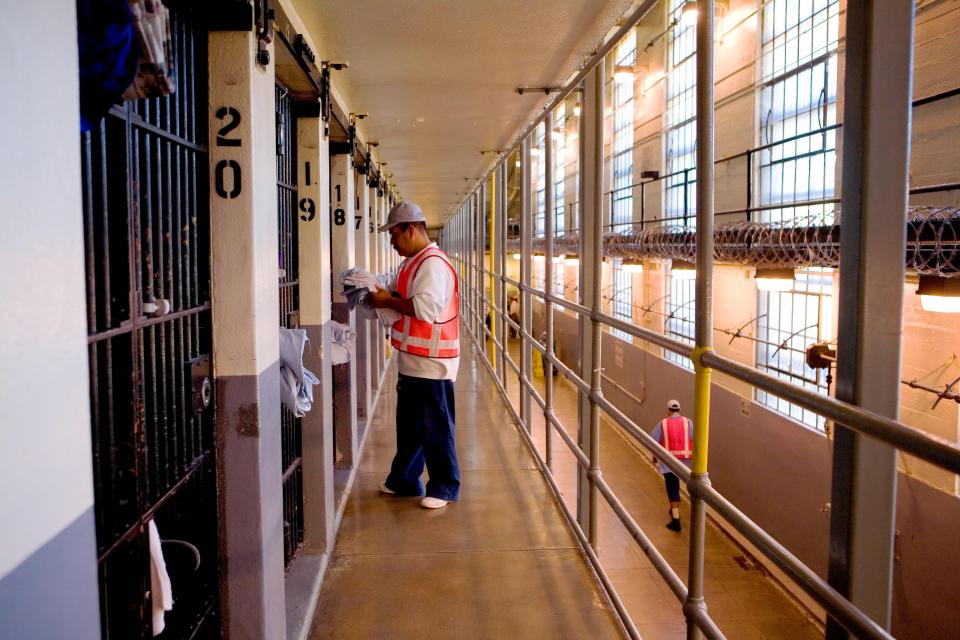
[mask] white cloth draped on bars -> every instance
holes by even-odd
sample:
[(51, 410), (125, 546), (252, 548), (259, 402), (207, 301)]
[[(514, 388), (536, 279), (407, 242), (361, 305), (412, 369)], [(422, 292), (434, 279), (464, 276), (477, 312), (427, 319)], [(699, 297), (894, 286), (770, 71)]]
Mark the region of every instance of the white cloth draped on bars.
[(356, 331), (347, 325), (332, 320), (327, 323), (329, 341), (328, 339), (329, 346), (328, 350), (332, 365), (338, 365), (347, 363), (352, 359), (355, 347)]
[(162, 551), (161, 541), (155, 521), (151, 519), (148, 523), (148, 536), (150, 559), (152, 623), (153, 636), (161, 635), (165, 627), (165, 612), (172, 610), (173, 605), (172, 588)]
[(280, 326), (280, 388), (281, 402), (297, 417), (302, 417), (312, 408), (313, 398), (313, 386), (319, 383), (319, 379), (303, 365), (303, 353), (309, 340), (304, 329), (288, 329)]

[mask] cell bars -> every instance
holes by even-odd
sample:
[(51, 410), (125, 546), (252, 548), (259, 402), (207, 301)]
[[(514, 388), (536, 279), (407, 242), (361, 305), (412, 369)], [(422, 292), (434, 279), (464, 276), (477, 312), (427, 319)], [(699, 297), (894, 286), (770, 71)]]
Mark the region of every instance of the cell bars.
[[(188, 545), (163, 545), (178, 605), (166, 616), (167, 636), (219, 635), (216, 612), (219, 587), (218, 518), (211, 377), (210, 254), (207, 159), (206, 36), (191, 9), (174, 6), (171, 14), (176, 86), (174, 95), (116, 105), (81, 141), (92, 438), (102, 636), (107, 639), (151, 638), (150, 568), (146, 525), (153, 518), (164, 540), (182, 540)], [(191, 545), (202, 559), (197, 566)]]

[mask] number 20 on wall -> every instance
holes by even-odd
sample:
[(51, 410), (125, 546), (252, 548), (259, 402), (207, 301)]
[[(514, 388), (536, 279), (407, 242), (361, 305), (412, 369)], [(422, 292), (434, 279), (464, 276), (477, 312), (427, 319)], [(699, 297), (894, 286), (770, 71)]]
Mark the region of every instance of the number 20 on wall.
[[(218, 196), (225, 199), (235, 199), (242, 193), (242, 172), (240, 164), (234, 159), (224, 159), (219, 161), (215, 167), (215, 190)], [(220, 120), (222, 124), (217, 132), (215, 143), (217, 147), (242, 147), (242, 139), (238, 137), (228, 137), (241, 123), (241, 113), (233, 107), (224, 106), (219, 108), (216, 113), (216, 117)], [(229, 191), (227, 186), (229, 176)]]

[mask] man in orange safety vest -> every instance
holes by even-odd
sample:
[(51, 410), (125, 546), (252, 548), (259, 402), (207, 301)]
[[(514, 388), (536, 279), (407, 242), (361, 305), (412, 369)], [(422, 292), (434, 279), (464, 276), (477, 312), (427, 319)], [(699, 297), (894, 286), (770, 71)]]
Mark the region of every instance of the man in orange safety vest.
[[(668, 415), (655, 426), (651, 434), (652, 438), (660, 444), (678, 459), (689, 467), (691, 463), (694, 433), (692, 420), (681, 415), (681, 407), (679, 401), (673, 399), (667, 402)], [(669, 504), (671, 520), (666, 526), (670, 529), (677, 532), (682, 531), (679, 516), (680, 497), (679, 478), (663, 463), (655, 455), (653, 461), (658, 464), (659, 469), (664, 477)]]
[(460, 478), (455, 443), (455, 409), (454, 386), (459, 363), (459, 300), (457, 275), (447, 256), (427, 235), (424, 215), (419, 206), (410, 202), (402, 202), (393, 207), (380, 231), (389, 231), (391, 245), (404, 259), (391, 290), (379, 289), (370, 293), (368, 299), (374, 308), (390, 308), (401, 315), (391, 328), (391, 344), (397, 352), (398, 372), (396, 421), (397, 431), (397, 450), (388, 477), (380, 486), (381, 493), (400, 496), (419, 496), (425, 493), (420, 477), (426, 465), (429, 476), (425, 497), (419, 503), (425, 508), (434, 509), (443, 507), (459, 498)]

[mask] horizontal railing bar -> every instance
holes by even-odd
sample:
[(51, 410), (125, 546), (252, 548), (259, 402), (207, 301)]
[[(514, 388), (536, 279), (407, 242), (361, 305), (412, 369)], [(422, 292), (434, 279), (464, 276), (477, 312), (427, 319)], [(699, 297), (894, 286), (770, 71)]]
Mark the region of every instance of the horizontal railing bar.
[(806, 206), (814, 206), (828, 204), (836, 204), (841, 202), (841, 198), (824, 198), (822, 199), (814, 199), (803, 201), (798, 201), (752, 206), (745, 208), (724, 210), (715, 212), (715, 216), (733, 215), (739, 213), (768, 211), (772, 210), (781, 209), (798, 208)]
[(589, 458), (567, 432), (564, 426), (554, 413), (545, 414), (545, 417), (555, 429), (558, 434), (570, 450), (582, 468), (589, 469)]
[(681, 603), (686, 599), (688, 591), (682, 581), (635, 520), (631, 516), (601, 475), (590, 478), (632, 537), (638, 544), (651, 563), (667, 584)]
[(545, 289), (540, 289), (524, 284), (517, 284), (520, 291), (529, 293), (537, 297), (542, 299), (546, 294)]
[(725, 636), (716, 624), (714, 620), (710, 617), (708, 611), (704, 609), (694, 608), (689, 615), (699, 629), (711, 640), (725, 640)]
[(295, 471), (295, 470), (301, 466), (302, 462), (302, 457), (296, 457), (287, 468), (282, 475), (281, 480), (281, 484), (284, 484)]
[(89, 334), (87, 340), (89, 345), (140, 329), (187, 317), (211, 310), (211, 304), (208, 302), (203, 305), (156, 317), (151, 317), (141, 316), (134, 321), (126, 320), (117, 327), (93, 334)]
[(197, 456), (185, 469), (182, 477), (171, 487), (154, 503), (119, 537), (102, 553), (98, 557), (98, 563), (104, 562), (116, 549), (136, 535), (143, 532), (145, 526), (154, 516), (159, 509), (184, 485), (190, 481), (207, 460), (208, 456), (212, 454), (212, 449), (207, 449)]
[(546, 300), (570, 310), (588, 317), (591, 312), (589, 308), (557, 296), (551, 293), (546, 296)]
[(581, 378), (574, 371), (568, 367), (553, 354), (549, 354), (543, 353), (544, 357), (559, 371), (580, 391), (587, 394), (590, 394), (590, 384)]
[(715, 490), (712, 486), (702, 483), (688, 484), (690, 492), (699, 496), (710, 506), (780, 568), (792, 577), (794, 581), (819, 603), (846, 628), (861, 638), (892, 639), (890, 635), (875, 622), (837, 592), (825, 581)]
[(663, 335), (633, 324), (625, 322), (614, 317), (603, 313), (598, 313), (595, 318), (605, 324), (646, 341), (657, 345), (683, 356), (692, 357), (693, 350), (693, 346), (667, 337)]
[(960, 473), (960, 449), (944, 439), (928, 434), (890, 418), (879, 415), (829, 396), (820, 394), (779, 379), (753, 368), (708, 351), (701, 356), (701, 363), (784, 399), (790, 401), (844, 426), (892, 445), (901, 450), (955, 473)]

